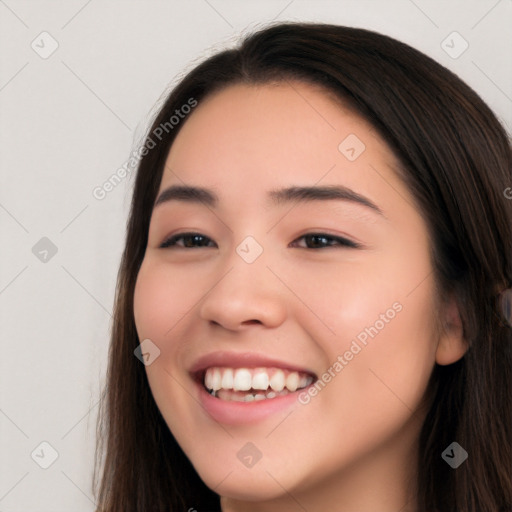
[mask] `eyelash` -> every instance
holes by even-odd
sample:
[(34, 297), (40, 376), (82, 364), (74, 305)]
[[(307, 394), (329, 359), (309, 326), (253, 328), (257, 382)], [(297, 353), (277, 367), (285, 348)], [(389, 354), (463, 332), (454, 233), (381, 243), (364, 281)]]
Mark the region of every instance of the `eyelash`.
[[(165, 240), (160, 246), (163, 250), (164, 248), (179, 247), (184, 249), (191, 248), (209, 247), (204, 245), (194, 246), (178, 246), (176, 242), (182, 239), (200, 237), (208, 241), (213, 241), (200, 233), (188, 232), (174, 235)], [(352, 248), (356, 249), (362, 246), (358, 243), (343, 237), (335, 236), (323, 233), (315, 233), (308, 233), (298, 238), (297, 240), (304, 239), (307, 237), (317, 237), (331, 241), (337, 242), (337, 246), (340, 247)], [(299, 247), (314, 250), (323, 249), (336, 246), (328, 244), (321, 247), (311, 248), (313, 247)], [(291, 243), (297, 242), (295, 241)]]

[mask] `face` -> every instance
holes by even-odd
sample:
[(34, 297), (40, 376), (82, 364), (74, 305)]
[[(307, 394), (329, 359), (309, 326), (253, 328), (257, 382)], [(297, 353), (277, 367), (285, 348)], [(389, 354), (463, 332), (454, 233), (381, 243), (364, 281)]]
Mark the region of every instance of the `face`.
[[(437, 339), (434, 330), (434, 286), (427, 228), (408, 190), (395, 173), (395, 157), (373, 128), (318, 88), (301, 82), (256, 86), (233, 85), (204, 100), (187, 119), (170, 150), (150, 225), (148, 245), (135, 288), (134, 311), (139, 340), (149, 339), (161, 352), (146, 369), (153, 396), (171, 431), (205, 483), (226, 499), (269, 502), (294, 494), (304, 505), (316, 503), (314, 496), (333, 496), (344, 488), (347, 503), (378, 477), (387, 484), (410, 475), (422, 416), (417, 412), (435, 361)], [(215, 396), (205, 390), (204, 379)]]

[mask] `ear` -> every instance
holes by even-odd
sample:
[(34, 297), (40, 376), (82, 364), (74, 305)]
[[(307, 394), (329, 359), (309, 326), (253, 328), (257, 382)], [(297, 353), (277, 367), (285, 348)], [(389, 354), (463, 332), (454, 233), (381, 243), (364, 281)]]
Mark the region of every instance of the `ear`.
[(449, 365), (461, 359), (466, 352), (468, 347), (464, 335), (462, 322), (460, 316), (459, 309), (456, 301), (453, 297), (441, 308), (440, 315), (440, 321), (441, 325), (435, 359), (437, 364), (442, 365)]

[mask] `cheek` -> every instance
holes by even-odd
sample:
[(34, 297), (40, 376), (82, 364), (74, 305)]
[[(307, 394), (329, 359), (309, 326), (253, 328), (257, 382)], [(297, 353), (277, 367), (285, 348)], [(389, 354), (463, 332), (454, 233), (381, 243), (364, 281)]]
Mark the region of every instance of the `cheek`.
[(387, 323), (369, 322), (361, 332), (368, 335), (364, 344), (357, 341), (361, 349), (347, 365), (337, 380), (335, 393), (329, 394), (330, 409), (335, 410), (338, 403), (347, 404), (344, 413), (338, 413), (337, 423), (342, 426), (347, 416), (355, 419), (347, 427), (347, 434), (365, 443), (379, 442), (400, 432), (405, 433), (405, 425), (412, 421), (415, 429), (419, 429), (424, 420), (424, 412), (419, 411), (435, 361), (434, 345), (428, 318), (428, 310), (424, 307), (427, 297), (422, 300), (401, 299), (402, 309)]
[(312, 266), (309, 272), (302, 272), (302, 280), (293, 279), (295, 268), (282, 269), (284, 278), (294, 284), (294, 292), (305, 305), (301, 305), (296, 299), (295, 318), (316, 342), (326, 356), (326, 370), (336, 375), (331, 384), (333, 393), (323, 393), (332, 410), (339, 409), (339, 402), (349, 405), (343, 413), (363, 417), (369, 412), (364, 409), (370, 405), (376, 416), (389, 418), (390, 422), (396, 421), (403, 412), (409, 413), (416, 408), (423, 396), (435, 362), (436, 337), (433, 325), (434, 312), (434, 282), (425, 239), (419, 245), (407, 244), (415, 249), (408, 252), (397, 244), (397, 249), (379, 257), (329, 266)]
[[(169, 341), (180, 335), (182, 327), (181, 321), (185, 318), (193, 303), (199, 299), (190, 290), (190, 280), (183, 279), (183, 273), (173, 272), (163, 263), (152, 260), (150, 256), (143, 261), (138, 275), (134, 292), (134, 317), (139, 340), (149, 339), (158, 346), (161, 354), (149, 365), (145, 369), (152, 394), (158, 407), (163, 414), (171, 430), (181, 425), (186, 420), (182, 418), (177, 423), (176, 416), (170, 411), (181, 410), (187, 410), (189, 395), (181, 393), (185, 385), (175, 371), (177, 361), (188, 344), (184, 343), (177, 344)], [(193, 426), (186, 423), (185, 431)], [(185, 332), (180, 339), (186, 340)]]
[(338, 301), (345, 308), (335, 317), (330, 317), (330, 323), (337, 335), (326, 334), (316, 337), (316, 341), (328, 356), (328, 361), (321, 379), (330, 380), (305, 409), (311, 408), (318, 416), (326, 419), (323, 428), (316, 437), (316, 442), (320, 444), (324, 438), (337, 437), (351, 440), (349, 444), (342, 445), (326, 458), (325, 465), (335, 469), (342, 460), (348, 460), (375, 447), (401, 432), (405, 435), (405, 425), (411, 420), (417, 430), (423, 421), (422, 413), (415, 414), (422, 401), (434, 364), (435, 346), (431, 322), (431, 300), (432, 282), (426, 282), (412, 295), (391, 293), (361, 293), (366, 300), (351, 302), (341, 294), (330, 298)]
[(140, 339), (148, 338), (158, 340), (166, 339), (170, 333), (179, 323), (183, 319), (194, 303), (198, 301), (201, 295), (200, 283), (197, 274), (175, 271), (163, 262), (158, 262), (150, 257), (143, 261), (138, 275), (134, 293), (134, 316), (138, 334)]
[(165, 287), (154, 272), (152, 272), (149, 265), (143, 262), (137, 278), (134, 294), (134, 317), (138, 335), (140, 341), (147, 338), (154, 340), (160, 337), (169, 327), (165, 321), (164, 309), (167, 309), (165, 300), (168, 294)]

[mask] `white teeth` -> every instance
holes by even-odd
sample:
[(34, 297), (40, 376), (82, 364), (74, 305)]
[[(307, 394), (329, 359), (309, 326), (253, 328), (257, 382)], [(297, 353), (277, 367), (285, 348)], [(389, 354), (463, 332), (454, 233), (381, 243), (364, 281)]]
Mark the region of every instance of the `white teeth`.
[(293, 392), (297, 390), (299, 383), (299, 376), (297, 372), (293, 372), (288, 375), (288, 376), (286, 380), (286, 387), (289, 391)]
[(236, 391), (247, 391), (251, 389), (252, 381), (252, 376), (249, 370), (245, 369), (237, 369), (234, 376), (233, 389)]
[(269, 379), (268, 374), (264, 371), (260, 371), (255, 374), (252, 378), (252, 388), (256, 390), (267, 390), (269, 383)]
[(210, 390), (213, 389), (213, 378), (212, 380), (213, 375), (213, 371), (209, 370), (205, 373), (204, 383), (205, 387)]
[(212, 373), (211, 388), (215, 391), (221, 389), (221, 374), (219, 369), (215, 368)]
[[(219, 396), (218, 391), (229, 391), (229, 393), (220, 393), (224, 399), (243, 401), (257, 401), (283, 395), (309, 386), (313, 381), (313, 377), (302, 372), (272, 368), (241, 368), (209, 367), (204, 374), (204, 384), (207, 389), (213, 392), (214, 396)], [(245, 392), (250, 391), (246, 394), (237, 394), (237, 392)]]
[(274, 373), (270, 380), (270, 386), (273, 390), (278, 392), (283, 390), (285, 386), (285, 378), (283, 370), (279, 370)]
[(222, 377), (221, 386), (224, 389), (233, 389), (234, 378), (233, 374), (233, 370), (229, 368), (228, 368), (224, 370), (224, 373)]

